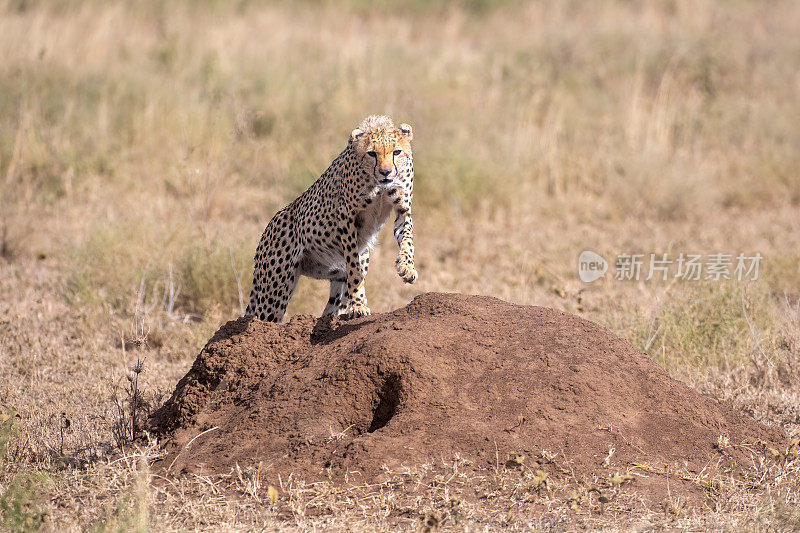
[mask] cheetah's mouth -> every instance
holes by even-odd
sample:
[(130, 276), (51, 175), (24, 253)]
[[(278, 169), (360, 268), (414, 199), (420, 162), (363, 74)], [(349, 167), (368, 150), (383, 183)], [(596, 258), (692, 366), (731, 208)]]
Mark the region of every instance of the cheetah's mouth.
[(394, 181), (393, 178), (383, 178), (379, 180), (379, 184), (384, 185), (388, 185), (392, 183)]

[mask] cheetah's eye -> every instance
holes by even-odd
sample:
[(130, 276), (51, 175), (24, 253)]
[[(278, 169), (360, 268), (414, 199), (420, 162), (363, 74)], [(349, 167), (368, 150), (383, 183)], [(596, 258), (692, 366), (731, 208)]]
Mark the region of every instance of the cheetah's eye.
[(394, 150), (393, 153), (396, 157), (397, 156), (401, 154), (401, 150), (397, 149), (398, 150)]
[(371, 150), (369, 151), (367, 151), (366, 154), (372, 157), (376, 157), (376, 152)]

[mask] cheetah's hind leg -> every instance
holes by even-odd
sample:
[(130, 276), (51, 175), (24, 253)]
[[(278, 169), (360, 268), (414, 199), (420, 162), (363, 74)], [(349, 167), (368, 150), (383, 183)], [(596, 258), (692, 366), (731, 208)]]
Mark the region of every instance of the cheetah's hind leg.
[[(268, 229), (257, 251), (257, 257), (261, 254), (261, 261), (257, 261), (253, 287), (247, 313), (254, 315), (263, 321), (274, 322), (281, 322), (289, 302), (296, 289), (300, 274), (299, 264), (303, 251), (299, 248), (287, 253), (285, 246), (285, 241), (276, 242), (276, 236)], [(284, 244), (283, 249), (275, 244)]]
[(287, 267), (284, 273), (274, 271), (267, 274), (266, 281), (264, 289), (256, 297), (261, 298), (256, 305), (254, 315), (263, 321), (272, 322), (281, 322), (285, 313), (289, 302), (295, 292), (300, 275), (299, 268), (290, 264)]

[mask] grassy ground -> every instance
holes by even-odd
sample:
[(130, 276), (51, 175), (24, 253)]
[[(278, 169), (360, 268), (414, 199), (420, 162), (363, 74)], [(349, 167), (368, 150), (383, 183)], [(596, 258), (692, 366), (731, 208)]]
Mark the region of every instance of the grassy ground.
[[(415, 228), (419, 284), (405, 287), (394, 274), (392, 237), (376, 251), (367, 286), (373, 312), (401, 306), (419, 292), (435, 290), (495, 295), (511, 301), (559, 307), (607, 325), (652, 356), (673, 375), (794, 434), (800, 432), (800, 109), (796, 94), (800, 83), (800, 6), (791, 1), (513, 2), (383, 2), (372, 8), (365, 2), (101, 2), (0, 0), (0, 410), (0, 527), (66, 529), (387, 528), (382, 511), (401, 504), (410, 525), (436, 503), (384, 492), (370, 499), (283, 485), (278, 506), (265, 505), (267, 483), (250, 473), (230, 478), (227, 492), (209, 480), (156, 480), (143, 459), (156, 451), (119, 447), (118, 408), (137, 358), (145, 361), (138, 385), (148, 401), (169, 392), (213, 331), (247, 304), (254, 247), (269, 217), (314, 180), (343, 146), (351, 129), (368, 113), (386, 113), (415, 127)], [(588, 248), (611, 260), (621, 253), (759, 253), (764, 257), (757, 281), (599, 281), (586, 285), (577, 278), (577, 256)], [(656, 511), (634, 523), (756, 530), (799, 527), (797, 488), (772, 487), (701, 516)], [(546, 519), (514, 517), (480, 507), (462, 515), (467, 528), (536, 527), (612, 523), (620, 517), (592, 517), (567, 507)], [(328, 294), (325, 285), (303, 279), (288, 313), (320, 313)], [(333, 502), (334, 514), (310, 518), (304, 511), (313, 497)]]

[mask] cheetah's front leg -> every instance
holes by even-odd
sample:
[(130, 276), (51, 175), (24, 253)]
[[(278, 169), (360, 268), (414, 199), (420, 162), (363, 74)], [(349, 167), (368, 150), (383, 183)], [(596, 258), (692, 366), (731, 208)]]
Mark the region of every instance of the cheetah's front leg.
[(350, 318), (366, 316), (371, 314), (365, 294), (365, 278), (368, 267), (369, 259), (368, 254), (359, 255), (357, 247), (357, 231), (354, 217), (350, 216), (342, 220), (339, 232), (347, 269), (347, 293), (348, 305), (345, 314)]
[(346, 297), (346, 282), (333, 279), (330, 283), (330, 293), (328, 302), (321, 316), (336, 316), (342, 314), (347, 304)]
[(398, 187), (392, 195), (395, 208), (397, 214), (394, 225), (394, 234), (398, 244), (399, 251), (396, 263), (397, 274), (407, 283), (414, 283), (419, 275), (414, 266), (413, 223), (410, 210), (411, 206), (410, 193)]

